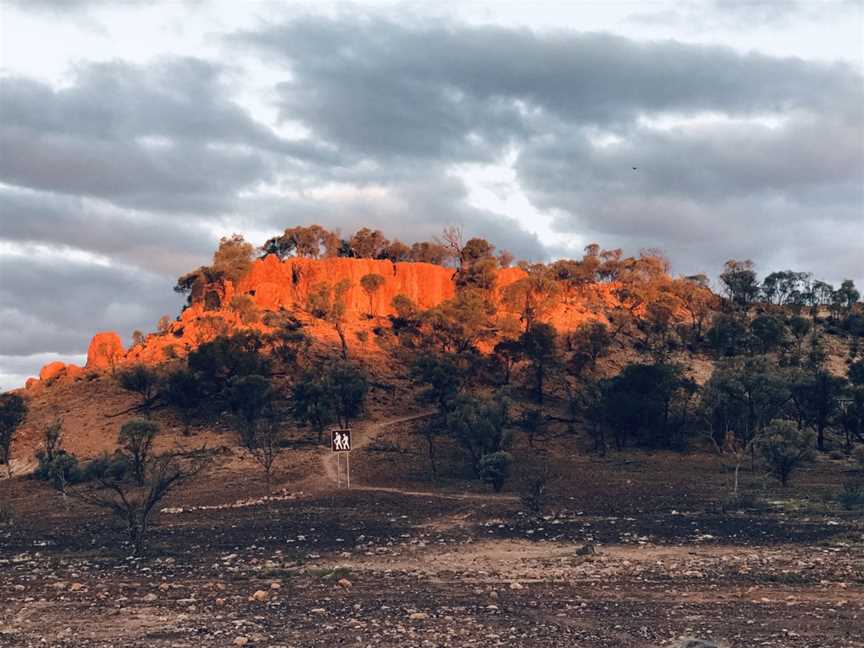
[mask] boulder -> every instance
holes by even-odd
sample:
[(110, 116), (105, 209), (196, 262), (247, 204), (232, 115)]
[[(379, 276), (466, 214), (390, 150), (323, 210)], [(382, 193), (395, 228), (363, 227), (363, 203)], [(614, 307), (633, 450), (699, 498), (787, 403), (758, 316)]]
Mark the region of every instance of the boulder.
[(26, 381), (25, 385), (25, 389), (29, 390), (34, 389), (41, 385), (41, 381), (37, 378), (33, 377), (29, 377)]
[(85, 369), (73, 364), (71, 364), (66, 366), (65, 376), (71, 380), (77, 380), (81, 378), (85, 375)]
[(40, 371), (39, 378), (43, 383), (51, 381), (63, 374), (66, 369), (65, 363), (57, 361), (46, 364)]
[(88, 348), (86, 367), (88, 369), (112, 369), (124, 357), (125, 353), (121, 339), (117, 333), (113, 332), (98, 332), (92, 339)]

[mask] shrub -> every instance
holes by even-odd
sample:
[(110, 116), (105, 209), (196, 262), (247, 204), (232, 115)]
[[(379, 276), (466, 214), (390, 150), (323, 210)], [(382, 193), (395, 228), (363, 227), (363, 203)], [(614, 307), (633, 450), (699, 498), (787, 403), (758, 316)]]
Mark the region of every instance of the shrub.
[(779, 420), (767, 426), (763, 435), (758, 441), (758, 446), (769, 473), (778, 479), (784, 487), (787, 486), (792, 473), (804, 463), (812, 460), (814, 435), (808, 431), (800, 430), (793, 422), (785, 420)]
[(0, 526), (8, 525), (12, 525), (14, 521), (15, 513), (10, 503), (0, 501)]
[(836, 498), (839, 504), (846, 510), (857, 510), (864, 509), (864, 484), (853, 482), (847, 482), (843, 484), (842, 489)]
[(6, 464), (10, 477), (12, 473), (11, 464), (11, 449), (16, 431), (23, 421), (27, 412), (27, 404), (18, 394), (0, 394), (0, 465)]
[(514, 458), (510, 453), (503, 451), (499, 451), (482, 456), (478, 465), (478, 474), (483, 482), (491, 485), (496, 492), (500, 492), (509, 474), (509, 468)]
[(859, 446), (853, 450), (852, 455), (856, 461), (858, 465), (859, 469), (864, 470), (864, 446)]
[(77, 456), (60, 449), (49, 458), (48, 454), (41, 451), (37, 452), (38, 467), (33, 474), (34, 478), (49, 482), (61, 493), (65, 493), (67, 486), (82, 482), (84, 478)]

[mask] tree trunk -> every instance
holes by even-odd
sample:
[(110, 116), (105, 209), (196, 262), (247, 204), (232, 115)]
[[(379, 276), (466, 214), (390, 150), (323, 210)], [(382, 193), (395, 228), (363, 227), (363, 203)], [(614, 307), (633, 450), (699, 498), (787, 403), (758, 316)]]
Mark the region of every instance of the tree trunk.
[(430, 433), (426, 438), (428, 450), (428, 457), (430, 462), (430, 466), (432, 473), (433, 481), (437, 481), (438, 476), (436, 460), (435, 453), (434, 441), (433, 437)]

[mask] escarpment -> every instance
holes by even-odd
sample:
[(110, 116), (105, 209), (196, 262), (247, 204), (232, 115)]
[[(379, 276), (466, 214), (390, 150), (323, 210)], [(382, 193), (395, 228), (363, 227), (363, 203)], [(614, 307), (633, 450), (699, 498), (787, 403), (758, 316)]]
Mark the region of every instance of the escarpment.
[[(268, 314), (276, 313), (298, 318), (313, 337), (326, 342), (336, 342), (333, 327), (314, 317), (310, 308), (310, 297), (324, 285), (331, 289), (341, 283), (347, 284), (343, 295), (344, 325), (350, 336), (349, 345), (356, 354), (373, 354), (381, 350), (368, 339), (370, 331), (390, 326), (390, 317), (395, 315), (394, 298), (400, 295), (408, 298), (420, 310), (435, 308), (457, 295), (456, 268), (420, 262), (394, 262), (387, 260), (344, 258), (315, 259), (296, 257), (281, 260), (273, 254), (252, 262), (247, 272), (235, 283), (227, 279), (211, 283), (194, 292), (189, 303), (176, 319), (140, 340), (126, 349), (116, 332), (98, 332), (89, 344), (85, 368), (53, 362), (43, 368), (38, 379), (28, 379), (28, 389), (35, 389), (58, 380), (75, 380), (92, 373), (111, 371), (120, 365), (137, 363), (156, 365), (185, 355), (201, 344), (221, 335), (250, 329), (265, 333), (273, 331)], [(552, 324), (561, 332), (567, 332), (592, 319), (605, 319), (604, 313), (617, 302), (611, 284), (596, 283), (576, 290), (564, 290), (541, 319)], [(497, 312), (497, 320), (519, 321), (520, 314), (503, 298), (507, 287), (528, 275), (519, 267), (498, 269), (490, 296)], [(368, 275), (381, 276), (374, 291), (366, 291), (361, 280)]]

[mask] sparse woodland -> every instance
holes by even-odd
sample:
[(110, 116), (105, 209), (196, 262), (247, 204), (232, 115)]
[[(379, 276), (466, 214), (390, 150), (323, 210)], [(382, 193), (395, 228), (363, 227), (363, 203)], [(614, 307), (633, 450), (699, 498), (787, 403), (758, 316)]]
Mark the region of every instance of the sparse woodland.
[[(133, 365), (117, 369), (119, 386), (138, 395), (140, 402), (128, 414), (149, 417), (153, 411), (168, 408), (184, 422), (184, 430), (221, 421), (236, 431), (238, 442), (262, 468), (269, 485), (290, 426), (307, 426), (321, 443), (326, 429), (364, 417), (371, 363), (387, 364), (390, 376), (409, 381), (417, 404), (435, 410), (422, 429), (431, 474), (437, 477), (436, 446), (443, 441), (460, 446), (475, 477), (501, 491), (511, 471), (513, 435), (526, 434), (532, 448), (548, 422), (566, 420), (568, 431), (584, 433), (589, 450), (601, 455), (627, 448), (690, 450), (721, 453), (736, 465), (735, 497), (739, 496), (737, 469), (746, 456), (762, 462), (785, 485), (816, 451), (852, 454), (864, 444), (864, 312), (856, 286), (848, 280), (835, 287), (800, 272), (776, 271), (759, 278), (751, 261), (728, 261), (715, 293), (706, 276), (673, 277), (661, 252), (646, 251), (636, 258), (591, 244), (580, 259), (540, 263), (518, 262), (522, 277), (499, 289), (496, 275), (512, 262), (512, 255), (479, 238), (464, 240), (460, 228), (447, 228), (440, 238), (408, 245), (365, 227), (346, 239), (315, 225), (289, 228), (257, 249), (238, 235), (222, 239), (211, 264), (179, 278), (175, 289), (214, 312), (200, 319), (200, 344), (181, 359), (158, 366)], [(303, 312), (260, 312), (250, 294), (235, 295), (227, 309), (239, 316), (239, 327), (222, 318), (216, 304), (224, 281), (237, 282), (250, 270), (256, 257), (366, 258), (439, 264), (452, 268), (455, 295), (425, 311), (403, 294), (393, 298), (389, 317), (376, 316), (377, 295), (385, 277), (369, 273), (360, 280), (379, 353), (373, 357), (351, 353), (345, 299), (350, 280), (311, 285)], [(591, 302), (595, 316), (569, 331), (558, 331), (553, 323), (555, 310), (569, 300)], [(6, 465), (25, 404), (8, 395), (3, 402), (2, 456)], [(69, 457), (58, 468), (50, 450), (40, 474), (62, 484), (64, 493), (87, 473), (67, 475)], [(337, 350), (316, 344), (309, 322), (332, 328), (340, 341)], [(694, 359), (710, 361), (711, 373), (696, 375)], [(170, 322), (161, 319), (157, 335), (170, 336)], [(142, 485), (142, 466), (129, 472)]]
[[(190, 317), (161, 318), (154, 334), (136, 332), (126, 360), (114, 351), (108, 371), (46, 381), (42, 386), (0, 396), (0, 459), (8, 476), (32, 458), (30, 478), (54, 493), (51, 506), (62, 515), (103, 521), (112, 551), (138, 556), (184, 551), (183, 528), (165, 523), (169, 515), (195, 511), (204, 491), (212, 503), (199, 510), (244, 510), (243, 525), (215, 523), (204, 513), (207, 540), (246, 544), (232, 535), (239, 528), (264, 543), (291, 530), (299, 544), (309, 529), (332, 523), (325, 509), (294, 502), (292, 474), (306, 475), (300, 486), (332, 495), (336, 463), (328, 458), (330, 429), (357, 429), (360, 492), (368, 487), (370, 499), (403, 493), (459, 503), (463, 516), (479, 516), (482, 533), (513, 534), (554, 543), (572, 536), (584, 541), (569, 569), (592, 569), (596, 539), (621, 531), (614, 516), (587, 523), (567, 506), (584, 488), (603, 510), (635, 514), (689, 496), (665, 491), (668, 473), (711, 484), (712, 523), (740, 534), (765, 533), (755, 520), (765, 515), (760, 493), (802, 493), (797, 483), (828, 460), (842, 472), (830, 490), (813, 491), (822, 515), (849, 515), (847, 534), (864, 507), (864, 306), (851, 280), (833, 287), (804, 273), (780, 270), (760, 277), (750, 261), (728, 261), (713, 288), (706, 276), (674, 277), (662, 253), (647, 250), (634, 258), (590, 244), (579, 259), (539, 263), (519, 262), (480, 237), (467, 240), (453, 227), (437, 239), (408, 245), (365, 227), (347, 239), (318, 226), (290, 228), (257, 249), (237, 234), (222, 240), (211, 264), (179, 278), (175, 289), (186, 295)], [(452, 295), (430, 307), (387, 289), (388, 265), (348, 278), (296, 281), (303, 299), (296, 308), (263, 308), (254, 288), (234, 290), (266, 255), (296, 259), (376, 259), (394, 264), (419, 263), (442, 266), (452, 280)], [(102, 453), (81, 453), (61, 414), (45, 418), (45, 398), (73, 387), (80, 395), (96, 389), (122, 395), (124, 407), (104, 412)], [(658, 534), (684, 544), (694, 528), (673, 509)], [(13, 539), (22, 517), (5, 499), (0, 505), (0, 524)], [(248, 605), (281, 605), (278, 589), (255, 591)], [(615, 480), (629, 485), (638, 475), (642, 494), (632, 502)], [(18, 449), (33, 446), (31, 417), (41, 416), (35, 457)], [(253, 499), (243, 499), (233, 482), (262, 485)], [(151, 348), (162, 349), (160, 362), (127, 360)], [(352, 529), (365, 528), (366, 512), (351, 511)], [(294, 577), (308, 573), (298, 560), (283, 568)], [(351, 581), (342, 577), (336, 587), (351, 593)], [(382, 477), (400, 488), (373, 486)], [(796, 547), (797, 564), (812, 564)], [(848, 580), (848, 561), (835, 566)], [(414, 597), (413, 586), (392, 591)], [(64, 535), (72, 543), (87, 530)], [(348, 534), (332, 529), (327, 541)], [(413, 612), (409, 618), (419, 622), (427, 613)]]

